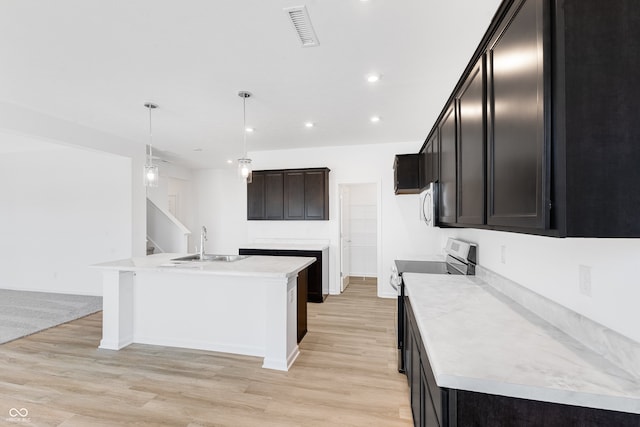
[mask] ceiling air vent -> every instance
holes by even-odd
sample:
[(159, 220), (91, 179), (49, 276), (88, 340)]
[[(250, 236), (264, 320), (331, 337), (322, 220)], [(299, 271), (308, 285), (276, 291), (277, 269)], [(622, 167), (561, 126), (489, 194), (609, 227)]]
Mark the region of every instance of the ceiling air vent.
[(283, 9), (288, 15), (300, 40), (303, 47), (319, 46), (319, 42), (312, 26), (306, 6), (296, 6)]

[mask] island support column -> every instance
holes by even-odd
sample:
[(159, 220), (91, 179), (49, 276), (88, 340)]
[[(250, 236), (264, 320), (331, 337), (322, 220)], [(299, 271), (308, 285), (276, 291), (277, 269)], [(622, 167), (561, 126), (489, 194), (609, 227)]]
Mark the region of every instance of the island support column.
[(288, 278), (286, 287), (282, 286), (281, 279), (269, 284), (269, 289), (266, 295), (267, 308), (265, 353), (263, 363), (263, 368), (287, 371), (299, 355), (299, 351), (297, 343), (297, 274)]
[(124, 271), (103, 271), (103, 334), (99, 348), (114, 350), (118, 350), (127, 346), (133, 342), (133, 298), (134, 272)]

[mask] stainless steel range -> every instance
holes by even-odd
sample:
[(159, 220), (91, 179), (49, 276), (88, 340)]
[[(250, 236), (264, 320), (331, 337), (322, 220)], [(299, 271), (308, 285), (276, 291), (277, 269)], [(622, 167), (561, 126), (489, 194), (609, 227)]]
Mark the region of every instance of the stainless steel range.
[(398, 314), (397, 329), (398, 365), (398, 371), (403, 373), (405, 372), (404, 361), (402, 356), (404, 344), (404, 324), (403, 320), (404, 304), (404, 284), (402, 280), (402, 274), (406, 272), (428, 274), (444, 274), (475, 275), (475, 267), (477, 263), (477, 245), (455, 239), (449, 238), (445, 248), (446, 257), (444, 261), (395, 260), (395, 266), (392, 267), (392, 273), (390, 279), (390, 283), (398, 293)]

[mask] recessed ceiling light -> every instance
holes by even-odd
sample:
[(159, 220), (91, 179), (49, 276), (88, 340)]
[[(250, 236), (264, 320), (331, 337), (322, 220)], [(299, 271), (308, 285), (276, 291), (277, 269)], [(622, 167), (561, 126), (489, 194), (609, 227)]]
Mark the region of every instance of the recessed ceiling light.
[(233, 161), (229, 159), (225, 162), (227, 162), (227, 164), (232, 164), (233, 162)]
[(378, 116), (372, 116), (370, 119), (370, 120), (372, 123), (376, 123), (380, 121), (380, 117)]
[(376, 73), (371, 73), (366, 76), (367, 81), (370, 83), (375, 83), (379, 81), (381, 77), (381, 75)]
[(310, 128), (314, 127), (316, 125), (312, 122), (306, 122), (305, 125), (305, 127)]
[(198, 152), (200, 152), (204, 150), (201, 148), (194, 148), (193, 151)]
[(248, 133), (253, 133), (255, 129), (251, 127), (246, 127), (245, 130)]

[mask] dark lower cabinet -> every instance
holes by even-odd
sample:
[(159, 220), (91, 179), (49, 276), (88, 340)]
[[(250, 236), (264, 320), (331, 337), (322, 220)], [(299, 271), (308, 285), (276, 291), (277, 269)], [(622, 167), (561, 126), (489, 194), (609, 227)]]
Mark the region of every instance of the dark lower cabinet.
[(308, 283), (308, 268), (298, 272), (297, 283), (297, 341), (299, 344), (307, 332), (307, 305)]
[(239, 255), (258, 255), (300, 257), (312, 257), (316, 258), (316, 262), (307, 267), (307, 302), (322, 303), (328, 294), (328, 286), (324, 286), (323, 273), (328, 265), (329, 260), (323, 256), (323, 251), (267, 249), (239, 248)]
[(456, 402), (456, 422), (458, 426), (533, 427), (640, 427), (640, 415), (611, 411), (530, 400), (458, 390), (449, 390)]
[(420, 333), (417, 326), (409, 298), (404, 296), (404, 346), (403, 353), (410, 392), (411, 408), (415, 427), (610, 427), (640, 427), (640, 415), (600, 409), (554, 403), (438, 387)]

